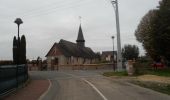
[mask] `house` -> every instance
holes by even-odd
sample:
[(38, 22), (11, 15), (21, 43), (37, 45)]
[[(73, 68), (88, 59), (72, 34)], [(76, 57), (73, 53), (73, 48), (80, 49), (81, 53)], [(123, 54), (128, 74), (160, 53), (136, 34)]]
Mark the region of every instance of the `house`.
[[(112, 62), (113, 60), (113, 51), (103, 51), (101, 57), (102, 61)], [(117, 53), (118, 52), (114, 51), (114, 61), (116, 61)]]
[(54, 65), (60, 65), (58, 66), (67, 65), (75, 65), (90, 64), (95, 63), (98, 59), (96, 55), (91, 48), (85, 46), (85, 42), (81, 26), (80, 24), (79, 29), (78, 36), (76, 42), (78, 43), (75, 43), (62, 39), (58, 42), (60, 43), (54, 43), (50, 50), (49, 51), (46, 56), (47, 58), (47, 64), (48, 68), (52, 67)]

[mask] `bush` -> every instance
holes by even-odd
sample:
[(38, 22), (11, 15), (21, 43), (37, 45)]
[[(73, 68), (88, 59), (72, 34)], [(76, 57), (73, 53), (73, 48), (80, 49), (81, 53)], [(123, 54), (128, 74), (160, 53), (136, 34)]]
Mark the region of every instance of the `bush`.
[(139, 62), (135, 62), (133, 65), (134, 71), (134, 75), (139, 75), (146, 74), (147, 70), (152, 69), (151, 64), (148, 62), (142, 62), (144, 63)]
[(13, 63), (13, 61), (0, 61), (0, 66), (3, 65), (12, 65)]
[(134, 71), (134, 75), (138, 75), (143, 74), (141, 71), (141, 64), (139, 63), (134, 63), (133, 65)]

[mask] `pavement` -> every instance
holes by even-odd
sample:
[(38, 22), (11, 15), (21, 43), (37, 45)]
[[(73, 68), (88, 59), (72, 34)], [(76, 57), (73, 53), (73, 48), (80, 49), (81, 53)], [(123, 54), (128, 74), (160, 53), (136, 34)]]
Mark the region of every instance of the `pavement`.
[(47, 80), (29, 80), (31, 81), (27, 84), (28, 85), (22, 88), (17, 89), (14, 93), (12, 93), (3, 99), (4, 100), (38, 100), (41, 95), (46, 91), (47, 91), (49, 85), (49, 81)]
[[(140, 87), (129, 83), (125, 81), (119, 80), (112, 78), (108, 78), (101, 75), (104, 72), (110, 70), (105, 70), (99, 69), (101, 70), (70, 70), (50, 71), (33, 71), (29, 72), (31, 79), (37, 81), (37, 80), (41, 80), (45, 81), (49, 84), (47, 85), (42, 85), (44, 86), (40, 86), (45, 83), (41, 82), (39, 84), (38, 83), (36, 88), (44, 88), (45, 91), (40, 93), (40, 92), (34, 94), (35, 91), (30, 89), (30, 91), (26, 90), (29, 93), (33, 92), (31, 97), (31, 95), (30, 94), (29, 100), (170, 100), (170, 96), (165, 94), (160, 93), (152, 90)], [(21, 98), (15, 99), (4, 99), (7, 100), (25, 100), (27, 99), (23, 98), (24, 93), (21, 94), (17, 96)], [(32, 88), (33, 89), (29, 84), (28, 87)], [(33, 96), (35, 98), (30, 98)], [(35, 97), (32, 95), (36, 95)], [(20, 91), (24, 90), (25, 88)]]

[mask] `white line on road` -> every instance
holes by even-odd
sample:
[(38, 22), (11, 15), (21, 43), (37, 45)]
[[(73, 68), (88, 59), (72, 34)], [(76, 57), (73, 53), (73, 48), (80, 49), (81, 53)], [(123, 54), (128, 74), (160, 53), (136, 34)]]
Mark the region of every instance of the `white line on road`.
[(108, 100), (96, 87), (90, 82), (83, 78), (82, 79), (82, 80), (89, 84), (99, 95), (104, 99), (102, 100)]
[(65, 74), (73, 77), (78, 78), (84, 81), (90, 85), (99, 95), (104, 99), (102, 100), (108, 100), (96, 87), (90, 82), (87, 80), (83, 78), (79, 78), (79, 77), (72, 74), (67, 73), (63, 72)]
[(47, 91), (46, 91), (40, 96), (38, 100), (42, 100), (48, 92), (49, 92), (52, 85), (51, 81), (48, 79), (49, 83), (49, 87), (48, 87)]

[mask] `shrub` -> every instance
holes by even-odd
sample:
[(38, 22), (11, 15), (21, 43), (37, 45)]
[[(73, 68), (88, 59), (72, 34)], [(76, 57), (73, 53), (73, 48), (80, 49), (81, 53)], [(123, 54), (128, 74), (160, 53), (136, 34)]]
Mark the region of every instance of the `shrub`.
[(10, 61), (5, 60), (7, 61), (0, 61), (0, 66), (3, 65), (12, 65), (13, 63), (13, 61), (8, 60)]

